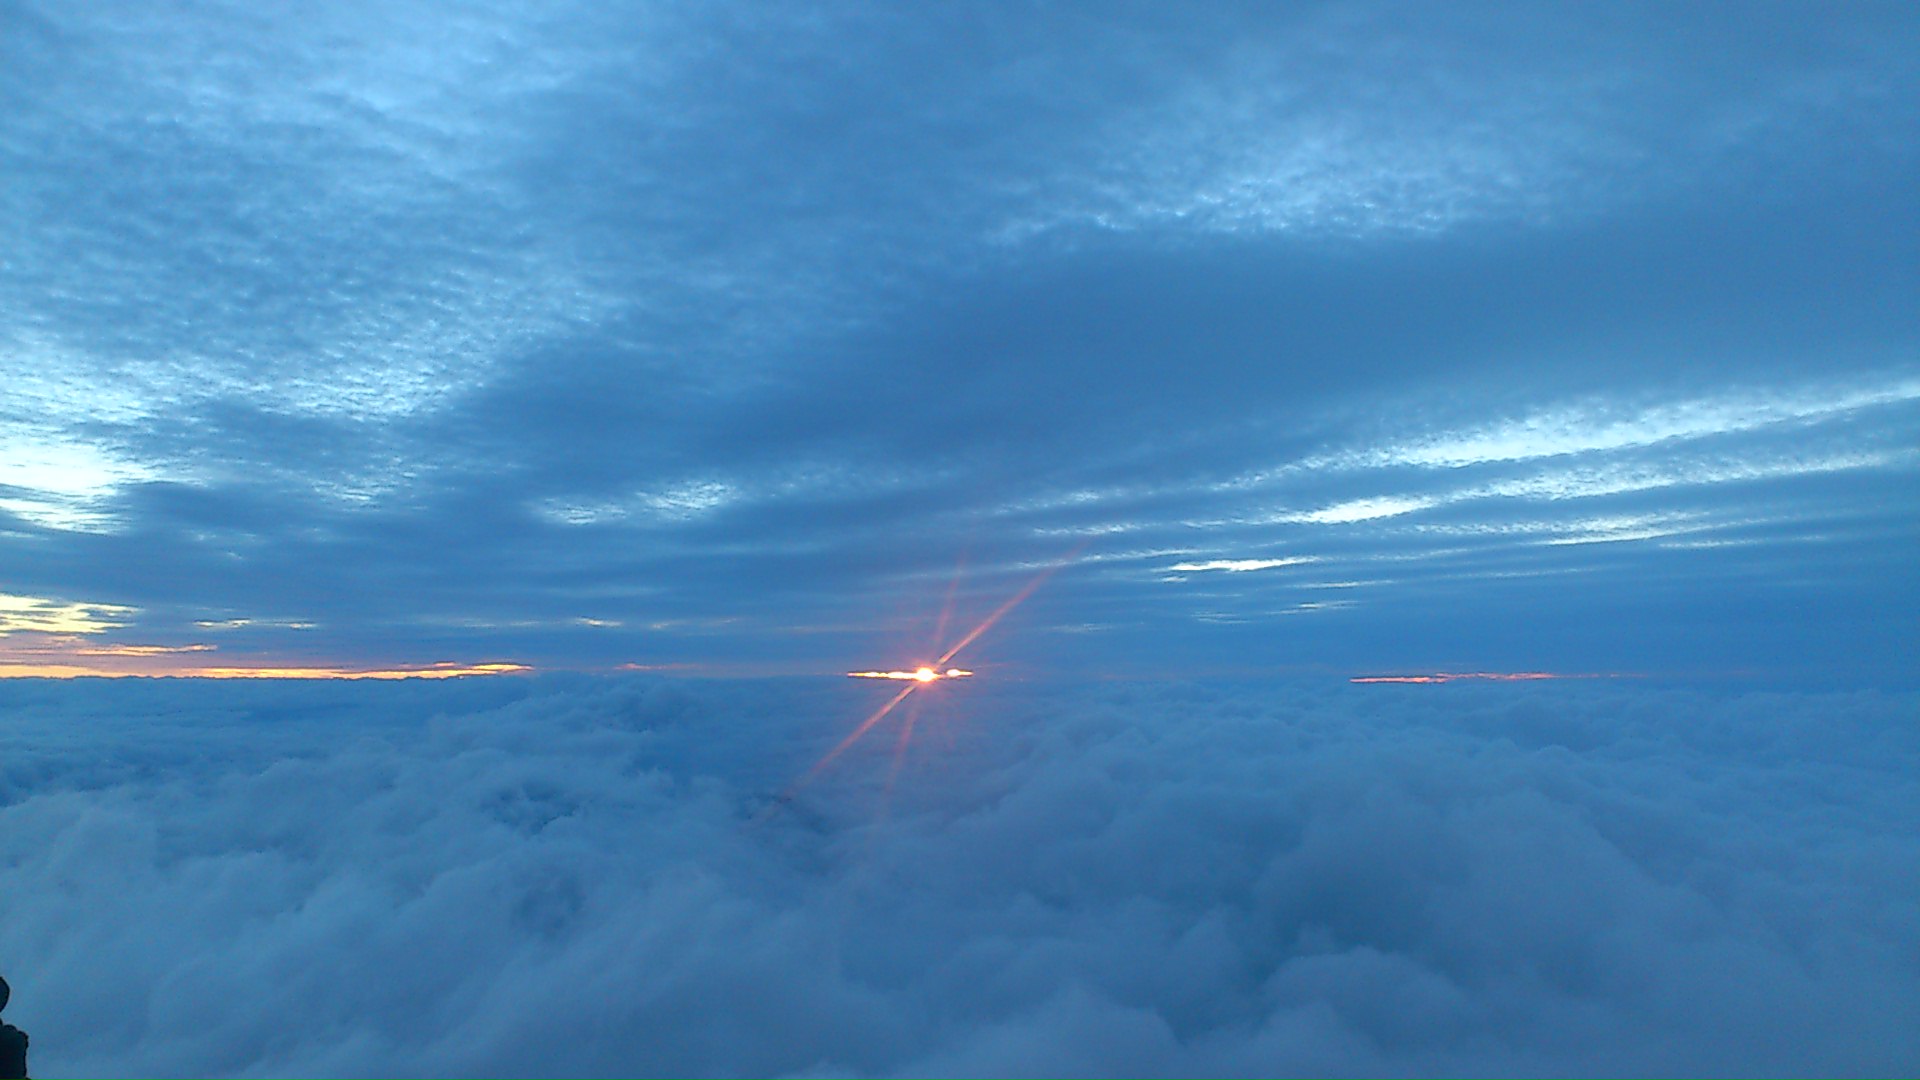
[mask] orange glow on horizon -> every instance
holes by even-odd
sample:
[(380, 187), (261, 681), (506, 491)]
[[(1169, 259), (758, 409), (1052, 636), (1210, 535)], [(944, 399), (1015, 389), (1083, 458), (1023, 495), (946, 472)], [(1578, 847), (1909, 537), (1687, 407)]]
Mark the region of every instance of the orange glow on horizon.
[(208, 656), (223, 652), (217, 645), (202, 643), (171, 645), (102, 641), (89, 634), (19, 630), (0, 633), (0, 678), (181, 678), (206, 679), (377, 680), (439, 679), (524, 673), (534, 670), (528, 665), (508, 661), (456, 662), (349, 667), (258, 656)]
[(429, 666), (362, 670), (309, 667), (260, 667), (202, 668), (189, 673), (193, 677), (221, 679), (308, 679), (375, 680), (436, 679), (523, 673), (533, 670), (529, 665), (502, 662), (462, 665), (449, 662)]
[(1426, 675), (1380, 676), (1360, 676), (1349, 678), (1350, 683), (1363, 684), (1435, 684), (1466, 680), (1509, 681), (1570, 680), (1615, 678), (1620, 676), (1609, 674), (1530, 672), (1501, 673), (1497, 672), (1474, 672), (1462, 673), (1440, 672)]
[(181, 646), (140, 645), (120, 644), (105, 644), (96, 646), (78, 646), (73, 651), (73, 655), (91, 657), (150, 657), (186, 653), (215, 651), (215, 646), (208, 644), (193, 644)]
[(331, 680), (379, 680), (440, 679), (525, 673), (533, 670), (530, 666), (516, 663), (486, 663), (467, 665), (449, 663), (412, 667), (353, 669), (325, 667), (252, 667), (246, 666), (154, 668), (135, 670), (66, 663), (0, 663), (0, 678), (186, 678), (224, 680), (246, 679)]

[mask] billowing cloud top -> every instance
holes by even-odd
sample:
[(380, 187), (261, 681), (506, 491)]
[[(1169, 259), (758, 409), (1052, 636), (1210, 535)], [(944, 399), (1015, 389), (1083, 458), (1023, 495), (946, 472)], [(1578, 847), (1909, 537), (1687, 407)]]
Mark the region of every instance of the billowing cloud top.
[(1912, 1075), (1920, 1061), (1920, 929), (1911, 899), (1919, 858), (1915, 694), (1702, 692), (1634, 682), (1355, 686), (1341, 682), (1045, 685), (965, 680), (941, 685), (896, 764), (893, 738), (863, 742), (787, 801), (774, 796), (887, 687), (848, 680), (682, 681), (552, 676), (449, 684), (0, 683), (0, 962), (15, 991), (6, 1016), (30, 1032), (37, 1075), (698, 1075), (702, 1076), (1127, 1075)]
[(1920, 172), (1920, 22), (1910, 4), (1752, 5), (1727, 13), (1629, 5), (1045, 6), (329, 4), (313, 9), (208, 4), (10, 4), (0, 16), (0, 590), (42, 613), (100, 612), (93, 634), (35, 629), (0, 611), (0, 671), (184, 670), (164, 651), (106, 666), (81, 648), (191, 649), (193, 668), (354, 671), (497, 665), (828, 671), (916, 662), (958, 564), (957, 609), (982, 613), (1069, 550), (1078, 560), (981, 648), (982, 658), (1122, 671), (1328, 666), (1910, 674), (1920, 517), (1920, 249), (1911, 177)]

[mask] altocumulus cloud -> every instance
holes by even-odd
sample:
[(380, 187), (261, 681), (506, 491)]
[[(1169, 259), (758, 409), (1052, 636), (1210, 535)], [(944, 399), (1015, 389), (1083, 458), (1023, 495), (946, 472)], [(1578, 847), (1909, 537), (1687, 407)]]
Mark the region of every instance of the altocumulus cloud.
[(1912, 1073), (1920, 1062), (1920, 918), (1915, 915), (1919, 745), (1912, 694), (1760, 694), (1619, 684), (1397, 688), (1295, 683), (954, 686), (929, 704), (891, 782), (893, 738), (869, 739), (771, 813), (776, 794), (872, 703), (874, 688), (811, 680), (686, 684), (639, 678), (384, 686), (7, 684), (0, 764), (0, 956), (42, 1074), (957, 1074)]

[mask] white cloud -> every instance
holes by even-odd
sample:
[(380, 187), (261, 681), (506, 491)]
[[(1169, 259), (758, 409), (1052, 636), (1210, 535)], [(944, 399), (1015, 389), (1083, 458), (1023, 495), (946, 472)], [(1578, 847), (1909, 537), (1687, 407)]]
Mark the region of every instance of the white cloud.
[(1559, 546), (1652, 539), (1703, 531), (1752, 522), (1705, 522), (1692, 515), (1615, 515), (1552, 523), (1550, 530), (1560, 534), (1540, 542), (1550, 546)]
[(695, 518), (741, 499), (743, 492), (738, 486), (715, 480), (693, 480), (651, 491), (643, 491), (620, 499), (578, 500), (559, 498), (544, 500), (535, 507), (537, 513), (556, 523), (571, 525), (593, 525), (624, 522), (639, 519), (677, 521)]
[(1167, 68), (1129, 88), (1126, 107), (1090, 126), (1083, 161), (1051, 200), (1016, 217), (1004, 232), (1016, 238), (1061, 227), (1376, 239), (1442, 234), (1489, 221), (1530, 225), (1585, 219), (1655, 194), (1703, 186), (1770, 156), (1785, 139), (1849, 130), (1863, 116), (1899, 118), (1906, 65), (1885, 51), (1855, 43), (1815, 61), (1834, 41), (1809, 42), (1806, 57), (1754, 59), (1735, 83), (1702, 76), (1684, 32), (1669, 33), (1555, 16), (1556, 29), (1526, 17), (1502, 17), (1497, 28), (1473, 13), (1426, 14), (1346, 4), (1338, 8), (1290, 12), (1285, 33), (1247, 33), (1184, 77)]
[[(1652, 404), (1605, 400), (1549, 405), (1522, 416), (1416, 434), (1407, 430), (1391, 432), (1379, 447), (1332, 452), (1242, 474), (1210, 487), (1211, 493), (1247, 504), (1248, 510), (1208, 525), (1346, 524), (1397, 517), (1436, 507), (1499, 501), (1550, 503), (1656, 491), (1677, 510), (1696, 513), (1726, 498), (1704, 489), (1870, 470), (1911, 470), (1920, 459), (1909, 443), (1920, 384), (1910, 377), (1884, 374), (1849, 384), (1787, 386), (1766, 391), (1738, 388)], [(1336, 502), (1310, 511), (1265, 512), (1276, 496), (1293, 501), (1289, 488), (1323, 488), (1331, 480), (1376, 488), (1403, 486), (1401, 491)], [(1438, 528), (1465, 533), (1476, 529), (1468, 523)]]
[(1696, 440), (1753, 432), (1779, 425), (1815, 423), (1839, 419), (1859, 411), (1920, 401), (1920, 379), (1900, 377), (1869, 385), (1784, 387), (1766, 390), (1730, 391), (1710, 396), (1640, 407), (1626, 403), (1601, 401), (1544, 409), (1515, 419), (1409, 441), (1327, 462), (1333, 464), (1454, 468), (1640, 448), (1671, 441)]
[(1265, 570), (1303, 564), (1317, 561), (1313, 556), (1297, 556), (1267, 559), (1221, 559), (1184, 562), (1171, 565), (1166, 568), (1167, 572), (1178, 573), (1221, 571), (1233, 573)]
[[(1246, 473), (1203, 489), (1231, 511), (1190, 525), (1231, 536), (1236, 543), (1276, 547), (1299, 539), (1296, 527), (1367, 524), (1366, 537), (1412, 548), (1395, 552), (1321, 551), (1335, 565), (1384, 559), (1431, 562), (1522, 545), (1560, 548), (1552, 573), (1579, 572), (1580, 545), (1663, 540), (1662, 548), (1763, 546), (1735, 531), (1761, 525), (1776, 526), (1767, 545), (1804, 544), (1841, 515), (1884, 512), (1849, 486), (1812, 494), (1807, 486), (1783, 491), (1786, 483), (1828, 475), (1857, 474), (1878, 484), (1920, 465), (1920, 454), (1910, 444), (1920, 398), (1920, 381), (1893, 371), (1843, 382), (1794, 384), (1768, 390), (1735, 387), (1652, 403), (1613, 398), (1551, 404), (1513, 418), (1438, 427), (1426, 435), (1412, 422), (1388, 432), (1375, 448), (1340, 450)], [(1273, 504), (1310, 505), (1338, 490), (1386, 492), (1274, 512)], [(1219, 560), (1206, 569), (1234, 568)]]
[(1285, 513), (1271, 517), (1270, 521), (1322, 524), (1345, 524), (1405, 515), (1436, 505), (1439, 500), (1428, 497), (1404, 496), (1379, 496), (1346, 501), (1313, 511)]
[(162, 414), (212, 399), (242, 400), (270, 411), (389, 419), (433, 407), (484, 380), (512, 353), (616, 306), (552, 237), (503, 237), (501, 223), (527, 216), (499, 169), (517, 147), (511, 103), (566, 78), (502, 11), (420, 14), (342, 3), (310, 18), (239, 9), (210, 17), (174, 10), (60, 11), (64, 65), (14, 127), (15, 205), (33, 227), (18, 229), (6, 284), (21, 299), (0, 329), (18, 347), (0, 360), (32, 382), (77, 383), (93, 391), (72, 403), (72, 420), (95, 419), (95, 393), (130, 399), (139, 413)]
[(1487, 497), (1558, 499), (1577, 499), (1691, 485), (1706, 485), (1781, 479), (1861, 469), (1911, 466), (1920, 456), (1916, 451), (1864, 451), (1833, 453), (1790, 452), (1779, 454), (1758, 450), (1733, 460), (1699, 460), (1676, 454), (1659, 461), (1616, 463), (1588, 466), (1565, 466), (1458, 492), (1448, 500)]
[(118, 605), (97, 603), (73, 603), (47, 598), (0, 594), (0, 636), (22, 631), (55, 634), (96, 634), (123, 627), (127, 618), (136, 613), (136, 608)]
[(41, 1074), (682, 1074), (1911, 1073), (1920, 1049), (1910, 1018), (1920, 1003), (1919, 926), (1903, 914), (1915, 866), (1912, 695), (1687, 693), (1621, 684), (1426, 687), (973, 685), (926, 710), (882, 812), (894, 739), (864, 742), (770, 817), (758, 811), (873, 705), (866, 689), (816, 681), (737, 683), (548, 680), (430, 687), (0, 686), (13, 717), (0, 767), (0, 956)]
[(114, 518), (103, 508), (106, 500), (127, 484), (153, 478), (153, 470), (97, 444), (23, 425), (14, 425), (10, 431), (0, 427), (0, 507), (38, 525), (67, 530), (99, 531), (112, 527)]
[[(1058, 200), (1007, 229), (1012, 237), (1073, 224), (1122, 231), (1166, 226), (1204, 232), (1369, 236), (1437, 233), (1486, 217), (1542, 218), (1567, 200), (1593, 194), (1577, 175), (1614, 155), (1613, 149), (1567, 122), (1555, 98), (1574, 91), (1578, 76), (1551, 87), (1535, 82), (1527, 94), (1499, 93), (1497, 77), (1475, 88), (1403, 50), (1392, 56), (1340, 28), (1322, 24), (1292, 38), (1290, 49), (1250, 43), (1205, 76), (1178, 85), (1147, 105), (1120, 113), (1099, 126), (1094, 160)], [(1381, 97), (1363, 73), (1380, 63), (1396, 66), (1398, 79), (1420, 85), (1420, 92)], [(1317, 63), (1327, 52), (1350, 52), (1351, 70), (1340, 76)]]

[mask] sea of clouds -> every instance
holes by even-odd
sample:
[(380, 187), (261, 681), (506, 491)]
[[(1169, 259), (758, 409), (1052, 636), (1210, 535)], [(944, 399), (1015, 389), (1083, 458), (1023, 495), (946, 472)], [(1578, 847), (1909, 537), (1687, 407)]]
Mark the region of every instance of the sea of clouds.
[(0, 963), (38, 1075), (797, 1074), (1914, 1074), (1920, 1062), (1920, 695), (1895, 692), (1772, 693), (1630, 682), (1353, 687), (1336, 681), (931, 686), (897, 767), (898, 727), (885, 725), (796, 790), (793, 781), (896, 688), (813, 679), (727, 682), (548, 677), (418, 685), (0, 683)]

